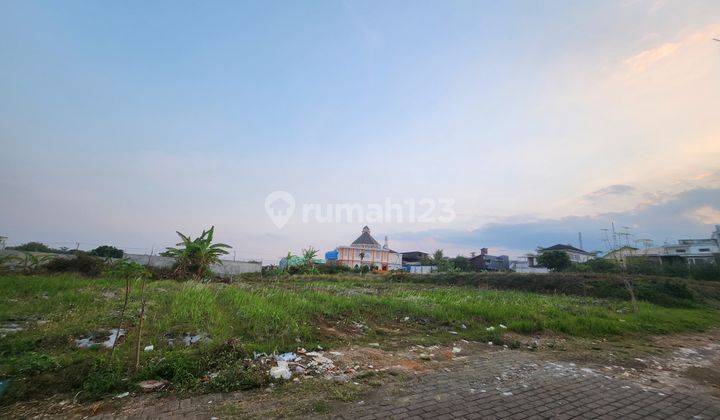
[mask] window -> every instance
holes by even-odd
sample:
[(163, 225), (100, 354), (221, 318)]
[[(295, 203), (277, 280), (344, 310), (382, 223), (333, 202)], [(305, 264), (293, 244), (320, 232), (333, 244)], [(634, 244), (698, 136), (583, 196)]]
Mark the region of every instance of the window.
[(687, 251), (684, 249), (676, 249), (676, 251), (675, 249), (676, 253), (684, 253)]
[(710, 252), (710, 249), (708, 248), (701, 248), (700, 247), (699, 252)]

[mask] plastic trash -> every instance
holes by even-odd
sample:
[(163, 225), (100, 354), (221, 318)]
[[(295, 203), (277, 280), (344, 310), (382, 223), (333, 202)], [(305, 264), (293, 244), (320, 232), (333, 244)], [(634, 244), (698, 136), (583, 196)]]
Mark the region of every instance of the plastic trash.
[(138, 385), (142, 390), (142, 391), (147, 393), (157, 391), (162, 389), (167, 386), (169, 382), (165, 380), (147, 380), (139, 383)]
[(292, 374), (288, 367), (288, 362), (284, 361), (278, 361), (277, 363), (278, 365), (270, 369), (270, 376), (274, 379), (280, 379), (289, 380), (292, 376)]
[(294, 361), (299, 357), (296, 353), (292, 352), (289, 352), (278, 355), (276, 355), (275, 358), (278, 361), (282, 361), (287, 362)]

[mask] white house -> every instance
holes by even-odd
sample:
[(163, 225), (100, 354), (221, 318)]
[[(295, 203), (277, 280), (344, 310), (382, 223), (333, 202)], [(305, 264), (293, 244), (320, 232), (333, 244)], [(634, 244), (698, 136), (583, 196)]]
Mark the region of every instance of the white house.
[(571, 262), (576, 263), (582, 263), (586, 262), (591, 259), (595, 258), (595, 254), (588, 252), (570, 245), (557, 244), (550, 247), (544, 248), (540, 248), (537, 253), (541, 254), (547, 251), (560, 251), (565, 253), (570, 257)]
[(714, 231), (709, 239), (680, 239), (677, 244), (670, 244), (637, 251), (634, 256), (652, 258), (662, 262), (681, 259), (690, 264), (705, 262), (714, 262), (717, 255), (720, 255), (720, 225), (716, 225)]

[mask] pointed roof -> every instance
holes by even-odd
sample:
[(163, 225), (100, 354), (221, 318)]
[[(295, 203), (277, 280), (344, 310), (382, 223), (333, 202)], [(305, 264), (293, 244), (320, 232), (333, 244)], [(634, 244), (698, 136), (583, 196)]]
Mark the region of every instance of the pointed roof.
[(368, 226), (364, 226), (361, 234), (356, 240), (352, 242), (351, 246), (369, 246), (376, 247), (380, 248), (380, 244), (370, 235), (370, 230)]
[(588, 255), (595, 255), (591, 253), (575, 247), (570, 245), (558, 244), (557, 244), (550, 247), (540, 249), (542, 250), (540, 251), (568, 251), (585, 254)]

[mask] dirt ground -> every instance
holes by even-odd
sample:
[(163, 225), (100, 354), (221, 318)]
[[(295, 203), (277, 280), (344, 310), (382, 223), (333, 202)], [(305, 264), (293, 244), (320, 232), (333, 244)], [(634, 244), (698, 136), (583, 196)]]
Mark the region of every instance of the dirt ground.
[(318, 415), (329, 416), (341, 411), (349, 404), (362, 404), (372, 394), (392, 392), (414, 378), (445, 372), (449, 374), (478, 359), (490, 361), (502, 352), (506, 369), (498, 374), (498, 380), (521, 383), (527, 354), (553, 369), (563, 369), (600, 376), (606, 379), (631, 382), (639, 388), (667, 394), (680, 393), (702, 395), (720, 405), (720, 329), (698, 334), (657, 336), (644, 339), (602, 340), (567, 339), (557, 336), (542, 336), (530, 337), (507, 334), (505, 340), (510, 347), (459, 340), (449, 345), (427, 346), (414, 345), (398, 349), (396, 342), (383, 348), (379, 345), (345, 347), (323, 352), (346, 374), (324, 377), (295, 377), (289, 381), (258, 390), (180, 398), (170, 393), (119, 396), (90, 404), (79, 404), (72, 395), (52, 396), (45, 400), (0, 408), (0, 417), (40, 418), (45, 417), (85, 418), (97, 416), (126, 417), (168, 417), (187, 416), (201, 418), (258, 418)]

